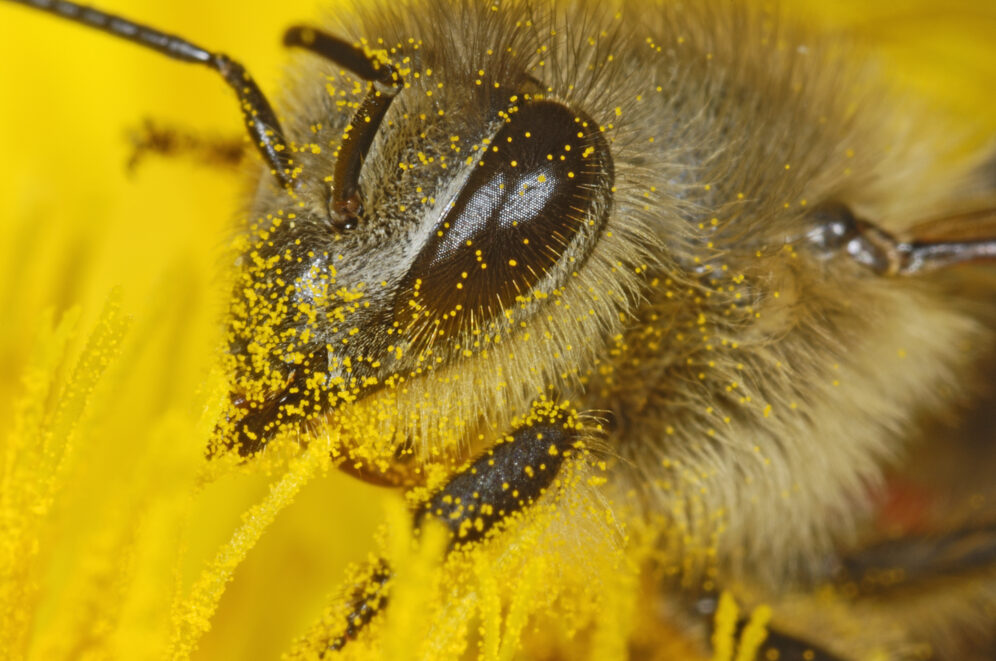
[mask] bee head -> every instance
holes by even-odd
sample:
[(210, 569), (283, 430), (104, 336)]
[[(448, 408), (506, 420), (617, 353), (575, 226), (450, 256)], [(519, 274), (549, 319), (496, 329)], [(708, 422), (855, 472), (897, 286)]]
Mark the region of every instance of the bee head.
[[(289, 129), (295, 180), (293, 189), (262, 180), (255, 225), (245, 239), (230, 317), (229, 338), (234, 387), (230, 433), (244, 454), (259, 450), (277, 431), (336, 416), (343, 405), (386, 390), (394, 412), (415, 382), (449, 382), (470, 363), (483, 371), (509, 370), (494, 362), (503, 346), (534, 334), (546, 335), (546, 348), (505, 354), (518, 363), (560, 350), (549, 328), (550, 309), (562, 303), (603, 232), (612, 204), (614, 163), (604, 129), (582, 109), (554, 95), (520, 68), (506, 62), (490, 79), (479, 69), (454, 72), (423, 55), (416, 64), (399, 52), (381, 59), (328, 35), (294, 27), (285, 42), (307, 48), (340, 66), (324, 73), (326, 83), (302, 105), (314, 109)], [(412, 435), (395, 426), (385, 434)]]

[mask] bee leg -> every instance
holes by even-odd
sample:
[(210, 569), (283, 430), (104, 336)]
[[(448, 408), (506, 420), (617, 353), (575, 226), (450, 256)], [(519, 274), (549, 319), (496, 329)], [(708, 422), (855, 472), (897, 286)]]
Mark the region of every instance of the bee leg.
[(886, 613), (912, 638), (911, 643), (933, 647), (937, 659), (992, 659), (991, 651), (996, 645), (996, 629), (993, 625), (996, 608), (996, 521), (939, 534), (918, 534), (881, 542), (850, 553), (841, 560), (838, 578), (846, 591), (854, 594), (855, 603), (865, 609)]
[[(772, 628), (768, 628), (764, 640), (757, 649), (756, 656), (751, 658), (760, 661), (775, 659), (779, 661), (851, 661), (830, 652), (815, 644), (802, 638), (788, 634)], [(749, 622), (746, 618), (737, 621), (736, 638), (742, 640), (742, 635)]]
[(354, 639), (358, 634), (386, 604), (388, 587), (392, 573), (385, 560), (378, 560), (372, 567), (369, 578), (361, 585), (355, 588), (349, 600), (351, 610), (346, 619), (346, 627), (342, 634), (336, 637), (329, 643), (326, 651), (337, 651), (342, 649), (348, 641)]
[[(846, 661), (841, 657), (832, 653), (817, 645), (800, 637), (783, 632), (776, 627), (768, 626), (763, 641), (757, 649), (756, 655), (750, 658), (760, 661), (775, 659), (779, 661)], [(699, 614), (714, 619), (719, 601), (717, 593), (709, 593), (696, 599), (692, 609)], [(736, 621), (736, 626), (733, 632), (734, 640), (744, 641), (744, 632), (750, 622), (749, 618), (741, 618)], [(719, 623), (713, 621), (714, 626)]]
[[(996, 226), (996, 209), (983, 208), (923, 223), (912, 231), (921, 237), (903, 241), (870, 222), (857, 218), (847, 206), (833, 203), (819, 208), (811, 215), (817, 225), (806, 236), (826, 257), (844, 253), (858, 263), (883, 276), (906, 276), (929, 272), (964, 263), (996, 260), (996, 237), (992, 236)], [(973, 231), (965, 231), (971, 227), (978, 228)]]
[(160, 53), (174, 60), (207, 66), (219, 74), (237, 97), (250, 138), (280, 184), (285, 188), (294, 188), (296, 184), (292, 174), (293, 164), (277, 117), (265, 95), (242, 65), (222, 53), (212, 52), (184, 39), (129, 20), (125, 18), (65, 0), (13, 0), (19, 4), (63, 18), (106, 33)]
[[(760, 660), (767, 659), (777, 659), (781, 661), (845, 661), (844, 659), (800, 638), (781, 632), (776, 629), (769, 629), (766, 637), (759, 650), (756, 658)], [(745, 626), (745, 622), (739, 626)]]
[(834, 578), (842, 594), (848, 594), (856, 613), (883, 613), (906, 633), (908, 645), (934, 650), (931, 659), (989, 659), (996, 640), (992, 614), (996, 604), (996, 522), (957, 529), (941, 534), (909, 535), (866, 546), (843, 556)]
[(376, 60), (349, 42), (330, 34), (305, 26), (293, 26), (284, 33), (284, 46), (306, 49), (329, 61), (344, 67), (372, 84), (345, 133), (332, 176), (332, 196), (329, 207), (334, 223), (341, 229), (352, 229), (356, 227), (362, 214), (362, 202), (359, 192), (359, 179), (363, 163), (392, 100), (405, 85), (393, 65)]
[(941, 535), (916, 535), (883, 542), (862, 549), (843, 557), (839, 574), (841, 579), (855, 584), (864, 597), (908, 588), (942, 578), (965, 576), (979, 571), (996, 570), (996, 523), (988, 526), (966, 528)]
[(201, 135), (184, 128), (160, 124), (147, 117), (140, 126), (129, 133), (132, 151), (127, 164), (128, 172), (133, 174), (141, 162), (151, 155), (172, 158), (187, 155), (197, 162), (212, 167), (232, 169), (239, 165), (244, 159), (246, 154), (246, 142), (240, 137), (227, 138)]
[[(895, 630), (905, 632), (903, 644), (912, 649), (933, 649), (932, 659), (989, 659), (996, 642), (996, 631), (992, 626), (992, 613), (996, 605), (996, 522), (934, 535), (910, 535), (862, 547), (838, 559), (832, 583), (853, 618), (848, 625), (858, 630), (867, 622), (895, 624)], [(818, 644), (797, 632), (787, 633), (777, 626), (777, 597), (773, 606), (776, 618), (758, 649), (756, 660), (777, 659), (781, 661), (843, 661), (848, 658), (827, 650), (822, 643), (832, 644), (832, 635), (825, 630), (812, 631), (822, 644)], [(717, 613), (719, 598), (711, 593), (697, 599), (689, 608), (700, 615), (712, 618)], [(737, 619), (734, 640), (741, 640), (749, 619)], [(819, 611), (826, 606), (812, 604), (807, 607)], [(792, 608), (798, 610), (799, 604), (793, 603)]]
[[(486, 451), (457, 473), (422, 506), (414, 513), (414, 527), (417, 532), (430, 518), (443, 524), (450, 532), (448, 550), (470, 547), (500, 528), (500, 524), (527, 508), (542, 496), (554, 481), (565, 460), (571, 455), (578, 440), (576, 432), (566, 426), (564, 416), (555, 413), (549, 418), (520, 428)], [(359, 633), (388, 602), (392, 571), (385, 560), (379, 560), (372, 571), (370, 579), (353, 592), (344, 632), (329, 642), (326, 652), (338, 651)]]
[(415, 514), (415, 527), (419, 528), (427, 517), (432, 517), (444, 524), (451, 533), (450, 548), (466, 546), (485, 538), (498, 524), (528, 507), (544, 494), (557, 475), (564, 461), (571, 453), (577, 438), (575, 431), (565, 429), (563, 421), (550, 421), (521, 428), (483, 453), (466, 468), (458, 473)]

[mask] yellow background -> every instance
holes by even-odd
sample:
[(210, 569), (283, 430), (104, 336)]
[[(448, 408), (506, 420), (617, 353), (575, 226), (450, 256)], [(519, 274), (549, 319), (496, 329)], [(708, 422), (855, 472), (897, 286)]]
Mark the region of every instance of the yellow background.
[[(153, 574), (139, 582), (153, 590), (172, 584), (170, 547), (177, 543), (177, 512), (155, 510), (159, 494), (166, 510), (179, 508), (201, 449), (193, 431), (204, 411), (199, 410), (217, 342), (223, 247), (239, 217), (242, 192), (238, 177), (179, 161), (149, 160), (130, 178), (124, 168), (130, 151), (125, 133), (147, 117), (222, 134), (239, 135), (242, 126), (233, 96), (212, 71), (170, 61), (154, 53), (8, 3), (0, 2), (0, 418), (13, 420), (27, 362), (37, 346), (43, 311), (82, 306), (81, 344), (113, 287), (121, 286), (124, 310), (134, 319), (125, 354), (130, 361), (115, 370), (94, 415), (77, 439), (52, 517), (40, 533), (43, 558), (31, 652), (36, 659), (62, 650), (55, 638), (69, 626), (65, 610), (80, 601), (78, 576), (101, 575), (100, 563), (114, 563), (123, 526), (111, 523), (136, 494), (150, 497), (152, 512), (138, 521), (144, 532), (161, 526), (162, 558), (143, 546), (134, 572)], [(273, 658), (310, 624), (342, 577), (344, 563), (364, 557), (382, 513), (383, 492), (332, 473), (311, 482), (238, 569), (199, 652), (199, 658)], [(996, 7), (990, 0), (894, 3), (849, 0), (835, 3), (793, 3), (816, 19), (854, 32), (883, 51), (895, 75), (932, 99), (940, 111), (964, 118), (980, 140), (996, 134)], [(321, 15), (317, 3), (178, 0), (170, 2), (108, 0), (100, 5), (240, 59), (266, 91), (279, 90), (282, 27)], [(203, 564), (237, 527), (240, 514), (262, 497), (272, 475), (235, 473), (222, 478), (195, 499), (181, 583), (189, 587)], [(144, 629), (149, 649), (161, 648), (168, 623)], [(144, 643), (123, 637), (110, 647), (121, 653), (138, 653)], [(168, 618), (168, 604), (146, 597), (153, 618)]]

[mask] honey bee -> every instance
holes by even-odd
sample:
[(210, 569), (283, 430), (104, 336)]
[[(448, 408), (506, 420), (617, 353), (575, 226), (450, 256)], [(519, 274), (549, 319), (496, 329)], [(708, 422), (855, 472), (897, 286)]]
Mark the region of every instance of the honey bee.
[[(613, 555), (636, 578), (620, 591), (640, 604), (625, 627), (625, 654), (637, 658), (703, 658), (736, 659), (987, 659), (996, 654), (996, 490), (991, 432), (978, 401), (993, 348), (996, 187), (993, 147), (966, 149), (950, 127), (894, 90), (840, 36), (818, 33), (773, 11), (736, 3), (629, 2), (599, 8), (565, 0), (377, 2), (343, 11), (326, 25), (290, 27), (283, 36), (295, 59), (279, 103), (272, 104), (241, 63), (178, 37), (68, 1), (21, 1), (218, 73), (235, 94), (258, 161), (251, 168), (250, 226), (240, 233), (223, 360), (232, 391), (207, 452), (254, 461), (284, 444), (321, 449), (338, 468), (362, 480), (404, 491), (415, 538), (440, 536), (444, 603), (432, 610), (428, 651), (446, 659), (477, 639), (482, 657), (599, 658), (598, 627), (623, 609), (609, 598), (586, 611), (578, 597), (616, 584), (598, 554)], [(349, 578), (345, 592), (294, 649), (302, 657), (365, 654), (393, 636), (406, 578), (387, 550)], [(547, 636), (511, 626), (520, 613), (561, 621), (568, 636)], [(536, 573), (551, 595), (517, 607), (520, 584), (505, 578)], [(467, 622), (488, 620), (506, 624), (506, 634), (466, 633)]]

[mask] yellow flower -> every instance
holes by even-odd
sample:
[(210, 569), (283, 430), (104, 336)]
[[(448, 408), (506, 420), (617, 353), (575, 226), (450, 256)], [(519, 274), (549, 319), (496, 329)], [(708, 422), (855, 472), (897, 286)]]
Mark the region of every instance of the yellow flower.
[[(0, 3), (0, 421), (0, 452), (0, 654), (10, 659), (270, 658), (292, 651), (298, 637), (319, 634), (341, 591), (376, 548), (388, 548), (398, 574), (391, 615), (376, 625), (386, 659), (418, 651), (445, 658), (473, 637), (485, 658), (513, 658), (532, 617), (548, 609), (554, 596), (572, 595), (574, 612), (559, 613), (548, 644), (552, 651), (567, 631), (598, 619), (600, 624), (587, 640), (594, 659), (623, 655), (640, 584), (632, 563), (591, 520), (585, 521), (603, 584), (585, 586), (585, 572), (573, 577), (535, 537), (562, 512), (539, 513), (516, 528), (518, 552), (460, 558), (481, 617), (471, 622), (440, 580), (432, 544), (414, 551), (398, 494), (364, 484), (326, 467), (318, 445), (294, 458), (265, 465), (206, 460), (205, 447), (227, 392), (218, 359), (226, 297), (224, 254), (248, 194), (232, 172), (211, 170), (184, 160), (149, 159), (130, 175), (128, 133), (148, 117), (207, 133), (241, 136), (237, 103), (215, 74), (11, 4)], [(931, 97), (942, 111), (996, 125), (991, 89), (996, 89), (996, 17), (985, 0), (945, 2), (939, 17), (922, 1), (892, 11), (849, 0), (829, 9), (814, 1), (803, 6), (829, 24), (852, 29), (882, 48), (896, 76)], [(284, 3), (119, 0), (104, 6), (240, 59), (266, 91), (280, 90), (281, 27), (319, 15), (319, 6)], [(428, 625), (417, 616), (435, 620), (440, 643), (421, 639)], [(517, 590), (489, 571), (496, 557)], [(389, 521), (380, 543), (375, 533), (381, 521)]]

